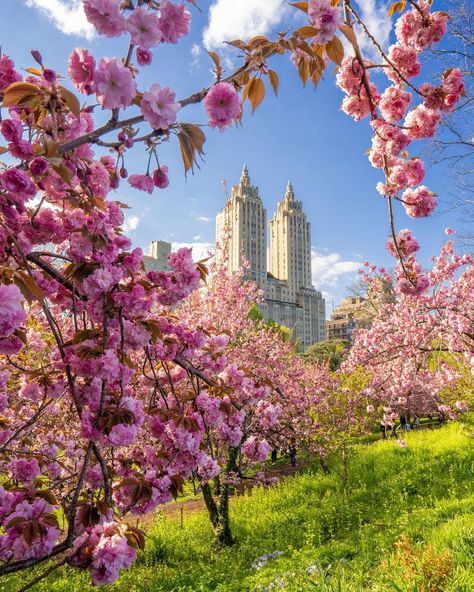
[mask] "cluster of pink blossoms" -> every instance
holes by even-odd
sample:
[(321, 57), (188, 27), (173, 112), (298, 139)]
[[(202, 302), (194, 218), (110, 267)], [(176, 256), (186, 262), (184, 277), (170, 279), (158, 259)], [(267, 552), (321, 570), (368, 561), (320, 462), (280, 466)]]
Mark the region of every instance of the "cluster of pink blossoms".
[[(397, 237), (397, 244), (400, 255), (404, 258), (408, 257), (412, 255), (418, 251), (420, 247), (418, 242), (415, 238), (410, 230), (406, 229), (399, 231)], [(390, 239), (387, 243), (387, 248), (394, 257), (398, 257), (398, 253), (395, 246), (393, 239)]]
[(331, 0), (311, 0), (308, 4), (308, 14), (311, 24), (319, 31), (312, 40), (319, 45), (324, 45), (332, 39), (342, 22), (342, 16), (340, 7), (336, 6), (333, 6)]
[(183, 3), (177, 5), (167, 0), (161, 3), (159, 15), (155, 12), (148, 11), (139, 6), (133, 9), (129, 17), (125, 17), (117, 0), (83, 0), (84, 11), (88, 20), (96, 28), (97, 32), (108, 37), (119, 36), (126, 32), (130, 33), (132, 43), (147, 50), (163, 42), (175, 44), (182, 37), (189, 33), (191, 15), (186, 9)]
[(406, 46), (412, 47), (418, 51), (420, 51), (440, 41), (445, 34), (449, 17), (446, 13), (440, 12), (431, 12), (431, 2), (424, 0), (418, 0), (417, 5), (413, 7), (410, 11), (406, 11), (398, 20), (395, 27), (396, 35), (399, 42)]
[(21, 348), (21, 341), (15, 334), (27, 317), (23, 307), (23, 297), (17, 286), (10, 284), (11, 285), (0, 284), (0, 353), (9, 354), (16, 352)]
[[(165, 131), (175, 124), (181, 105), (176, 99), (174, 91), (168, 87), (161, 87), (157, 82), (142, 94), (138, 94), (131, 53), (126, 61), (104, 57), (97, 64), (93, 55), (85, 49), (75, 49), (69, 57), (69, 76), (78, 90), (87, 95), (94, 94), (102, 107), (108, 109), (128, 108), (133, 102), (138, 102), (144, 119), (153, 130)], [(139, 66), (148, 66), (152, 60), (151, 49), (162, 42), (175, 43), (189, 33), (191, 16), (183, 3), (177, 4), (164, 0), (158, 8), (151, 6), (136, 6), (126, 18), (125, 13), (129, 8), (123, 8), (117, 0), (84, 0), (84, 8), (86, 16), (100, 34), (111, 37), (129, 33), (131, 45), (136, 47), (136, 61)], [(205, 99), (205, 108), (209, 118), (209, 126), (223, 130), (241, 117), (242, 107), (237, 93), (231, 84), (219, 82), (209, 90)], [(156, 187), (163, 188), (169, 184), (166, 167), (159, 166), (153, 173), (131, 175), (128, 180), (132, 187), (151, 194)], [(123, 143), (122, 152), (134, 145), (133, 136), (121, 131), (118, 140)], [(129, 175), (123, 165), (119, 174), (123, 179)]]
[(226, 82), (219, 82), (212, 87), (207, 94), (204, 101), (205, 106), (209, 119), (209, 125), (217, 128), (222, 131), (241, 117), (242, 111), (241, 101), (237, 93), (232, 85)]
[(402, 198), (405, 209), (408, 215), (413, 218), (426, 217), (430, 215), (435, 208), (437, 203), (435, 194), (429, 190), (426, 186), (420, 186), (415, 189), (408, 189), (403, 193)]

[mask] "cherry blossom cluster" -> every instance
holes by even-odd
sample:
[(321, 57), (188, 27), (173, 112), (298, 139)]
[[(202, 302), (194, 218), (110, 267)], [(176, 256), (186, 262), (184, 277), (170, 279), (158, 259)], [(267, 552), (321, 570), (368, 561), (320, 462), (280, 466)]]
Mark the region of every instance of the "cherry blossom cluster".
[[(464, 91), (461, 71), (457, 69), (446, 70), (439, 86), (423, 83), (417, 89), (411, 80), (420, 74), (419, 54), (425, 49), (440, 41), (446, 31), (448, 16), (445, 12), (433, 12), (430, 1), (420, 0), (400, 16), (395, 26), (396, 42), (389, 49), (387, 55), (380, 49), (384, 62), (382, 71), (392, 83), (381, 93), (370, 78), (372, 63), (362, 58), (358, 48), (355, 55), (344, 57), (337, 76), (337, 84), (346, 94), (341, 109), (357, 121), (370, 114), (373, 131), (372, 144), (369, 154), (369, 160), (373, 166), (382, 170), (385, 175), (385, 183), (379, 183), (377, 189), (384, 196), (401, 200), (409, 217), (415, 218), (429, 216), (436, 206), (436, 197), (427, 187), (420, 185), (425, 175), (423, 163), (418, 157), (408, 158), (407, 148), (414, 140), (433, 137), (441, 118), (441, 114), (452, 111)], [(413, 105), (416, 96), (422, 100), (418, 105)], [(398, 257), (400, 248), (391, 252)]]

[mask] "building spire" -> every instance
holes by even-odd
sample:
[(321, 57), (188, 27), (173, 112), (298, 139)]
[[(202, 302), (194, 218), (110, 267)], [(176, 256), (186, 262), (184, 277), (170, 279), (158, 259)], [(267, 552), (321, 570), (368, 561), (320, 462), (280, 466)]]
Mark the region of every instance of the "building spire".
[(294, 194), (293, 187), (290, 180), (289, 179), (287, 186), (285, 194), (285, 200), (288, 201), (294, 201)]
[(247, 167), (246, 164), (244, 164), (241, 175), (240, 182), (241, 185), (248, 186), (250, 185), (250, 180)]

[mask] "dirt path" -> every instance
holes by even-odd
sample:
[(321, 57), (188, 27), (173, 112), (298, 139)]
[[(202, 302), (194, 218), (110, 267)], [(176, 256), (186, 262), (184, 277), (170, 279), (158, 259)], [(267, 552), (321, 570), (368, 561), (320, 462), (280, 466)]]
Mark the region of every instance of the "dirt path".
[[(181, 518), (183, 520), (192, 513), (201, 510), (205, 508), (204, 501), (201, 495), (194, 498), (182, 501), (171, 502), (159, 507), (159, 511), (163, 512), (165, 517), (173, 519)], [(299, 459), (295, 468), (287, 461), (273, 465), (264, 466), (264, 471), (266, 479), (279, 481), (304, 469), (306, 465)], [(125, 521), (145, 530), (149, 530), (153, 525), (157, 512), (155, 511), (139, 516), (131, 516)], [(236, 495), (241, 495), (251, 490), (258, 484), (255, 478), (249, 478), (241, 481), (237, 489)]]

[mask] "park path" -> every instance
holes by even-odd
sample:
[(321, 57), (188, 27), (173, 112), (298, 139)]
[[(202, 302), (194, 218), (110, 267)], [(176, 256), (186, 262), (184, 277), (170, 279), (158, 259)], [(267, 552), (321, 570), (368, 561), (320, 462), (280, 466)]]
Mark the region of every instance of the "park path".
[[(167, 518), (176, 519), (179, 517), (183, 520), (192, 513), (205, 509), (204, 501), (201, 495), (194, 498), (182, 501), (174, 501), (159, 507), (159, 509)], [(298, 459), (296, 467), (292, 467), (289, 461), (281, 462), (274, 465), (265, 466), (263, 470), (266, 479), (279, 481), (296, 473), (304, 469), (307, 465), (302, 460)], [(132, 525), (137, 526), (146, 531), (152, 527), (157, 515), (157, 510), (140, 516), (129, 516), (125, 521)], [(258, 484), (255, 478), (247, 478), (242, 480), (237, 488), (236, 495), (241, 495), (252, 490)]]

